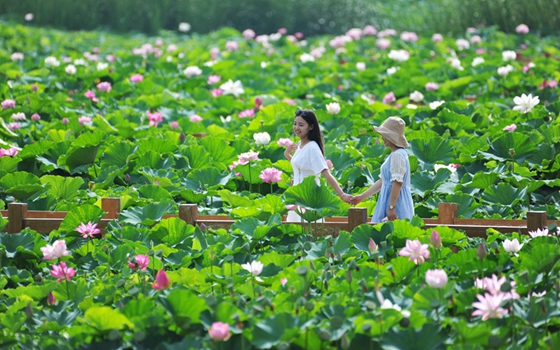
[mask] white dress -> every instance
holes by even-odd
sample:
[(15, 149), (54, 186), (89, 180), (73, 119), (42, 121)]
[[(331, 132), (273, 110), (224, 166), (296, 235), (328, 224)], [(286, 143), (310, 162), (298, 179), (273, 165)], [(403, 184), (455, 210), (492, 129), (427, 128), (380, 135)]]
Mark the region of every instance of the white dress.
[[(293, 186), (300, 184), (308, 176), (316, 176), (316, 180), (319, 186), (320, 182), (318, 177), (324, 169), (328, 169), (328, 166), (319, 146), (315, 141), (311, 141), (301, 148), (301, 143), (298, 143), (298, 146), (291, 160), (291, 164), (293, 169)], [(301, 222), (301, 217), (293, 210), (287, 214), (287, 221), (292, 222)]]

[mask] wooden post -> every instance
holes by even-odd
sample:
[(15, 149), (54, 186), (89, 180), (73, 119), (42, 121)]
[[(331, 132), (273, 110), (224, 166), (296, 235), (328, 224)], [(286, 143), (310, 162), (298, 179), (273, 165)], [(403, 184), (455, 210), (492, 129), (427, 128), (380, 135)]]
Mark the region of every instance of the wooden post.
[(358, 208), (352, 207), (354, 208), (349, 208), (348, 213), (348, 232), (352, 232), (354, 228), (358, 226), (367, 222), (367, 208)]
[(24, 221), (26, 217), (28, 207), (27, 203), (8, 203), (8, 218), (9, 222), (8, 224), (7, 231), (9, 234), (18, 233), (22, 231), (25, 226)]
[(438, 204), (438, 220), (439, 224), (451, 225), (455, 223), (455, 220), (458, 216), (458, 203), (444, 203), (442, 202)]
[(106, 219), (118, 219), (118, 218), (120, 211), (120, 198), (102, 198), (102, 209), (107, 213), (105, 216)]
[(183, 220), (188, 224), (193, 225), (193, 226), (197, 224), (198, 214), (198, 208), (197, 204), (180, 204), (179, 207), (179, 218)]
[(548, 227), (547, 217), (547, 213), (544, 211), (537, 211), (535, 212), (528, 212), (527, 215), (527, 227), (528, 231), (535, 231), (538, 229), (542, 230), (543, 229)]

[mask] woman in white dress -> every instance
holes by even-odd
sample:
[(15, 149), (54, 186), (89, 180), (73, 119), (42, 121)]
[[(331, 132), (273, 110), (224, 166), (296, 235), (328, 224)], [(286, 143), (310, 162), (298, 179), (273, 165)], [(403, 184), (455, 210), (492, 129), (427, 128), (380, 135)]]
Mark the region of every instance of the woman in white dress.
[[(324, 156), (324, 145), (322, 135), (316, 115), (311, 110), (297, 110), (293, 125), (293, 131), (300, 140), (298, 143), (287, 147), (284, 153), (285, 157), (290, 161), (293, 169), (293, 176), (292, 185), (298, 185), (308, 176), (315, 176), (319, 184), (318, 176), (322, 175), (329, 184), (344, 201), (349, 202), (353, 197), (343, 192), (337, 181), (330, 172)], [(301, 217), (294, 211), (290, 211), (287, 217), (287, 221), (294, 222), (301, 222)]]

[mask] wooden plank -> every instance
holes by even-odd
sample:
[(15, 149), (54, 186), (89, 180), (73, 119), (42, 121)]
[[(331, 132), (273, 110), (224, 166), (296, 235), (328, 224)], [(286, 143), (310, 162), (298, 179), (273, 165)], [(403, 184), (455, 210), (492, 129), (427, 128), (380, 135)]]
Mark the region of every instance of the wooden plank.
[(547, 218), (547, 213), (544, 211), (536, 211), (532, 212), (528, 212), (527, 215), (527, 227), (529, 231), (535, 231), (539, 229), (543, 229), (548, 227)]
[(102, 208), (106, 213), (104, 217), (104, 218), (111, 219), (117, 219), (119, 215), (120, 211), (120, 198), (103, 198), (101, 199), (102, 203)]
[(28, 207), (26, 203), (9, 203), (8, 206), (8, 217), (9, 221), (7, 227), (7, 232), (10, 234), (19, 233), (25, 226), (24, 220), (26, 216)]
[(198, 216), (198, 206), (195, 204), (180, 204), (179, 207), (179, 218), (191, 225), (195, 225), (197, 224)]
[(355, 228), (360, 225), (367, 223), (368, 219), (367, 214), (367, 208), (349, 208), (348, 213), (348, 222), (346, 230), (350, 233)]
[[(25, 220), (25, 226), (39, 233), (45, 234), (49, 234), (51, 231), (59, 229), (63, 219), (41, 218), (30, 218)], [(97, 229), (98, 227), (103, 235), (107, 232), (105, 230), (109, 222), (114, 219), (101, 219), (97, 224)]]
[(454, 224), (455, 220), (458, 216), (458, 207), (457, 203), (443, 203), (443, 202), (438, 204), (438, 215), (439, 223), (442, 224)]

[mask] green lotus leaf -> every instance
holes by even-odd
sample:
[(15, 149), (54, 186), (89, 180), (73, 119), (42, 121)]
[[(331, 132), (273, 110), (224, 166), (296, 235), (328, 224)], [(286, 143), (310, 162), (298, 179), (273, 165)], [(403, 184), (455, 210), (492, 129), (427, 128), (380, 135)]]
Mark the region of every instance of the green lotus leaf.
[[(370, 238), (374, 240), (379, 250), (379, 254), (381, 257), (385, 255), (387, 251), (392, 249), (392, 242), (390, 239), (386, 239), (389, 233), (380, 231), (377, 226), (373, 226), (369, 224), (363, 224), (355, 228), (352, 232), (351, 240), (355, 247), (361, 250), (369, 253), (369, 244)], [(381, 242), (386, 242), (386, 248), (381, 247)]]
[(431, 172), (426, 171), (420, 172), (416, 172), (412, 174), (410, 179), (411, 183), (411, 191), (413, 195), (418, 195), (421, 197), (423, 197), (431, 191), (435, 190), (444, 182), (450, 177), (451, 171), (448, 169), (441, 168), (434, 174)]
[(95, 185), (95, 189), (104, 189), (108, 188), (115, 183), (114, 180), (119, 176), (123, 177), (125, 171), (126, 170), (122, 168), (115, 165), (110, 165), (112, 166), (103, 167), (99, 173), (98, 177), (94, 179)]
[(134, 153), (135, 146), (133, 143), (126, 140), (114, 140), (106, 147), (101, 157), (101, 168), (114, 165), (114, 166), (123, 167), (129, 164), (129, 156)]
[(231, 174), (224, 174), (215, 167), (207, 167), (209, 168), (198, 169), (191, 171), (187, 176), (187, 178), (184, 184), (186, 188), (199, 192), (222, 188), (232, 176)]
[(57, 283), (56, 288), (53, 292), (56, 299), (61, 301), (66, 300), (78, 303), (82, 302), (86, 297), (89, 291), (88, 290), (87, 285), (84, 279), (78, 279), (72, 282), (67, 282), (65, 281)]
[(58, 163), (58, 159), (68, 152), (71, 146), (71, 142), (66, 140), (55, 143), (41, 156), (37, 155), (36, 158), (39, 163), (43, 164), (42, 168), (44, 168), (48, 171), (52, 171), (56, 169), (60, 169), (61, 168)]
[(279, 344), (283, 340), (289, 341), (293, 339), (293, 331), (300, 332), (298, 318), (287, 313), (278, 313), (280, 314), (273, 315), (263, 319), (258, 322), (253, 326), (252, 333), (253, 337), (251, 343), (258, 348), (265, 349), (269, 349)]
[(104, 215), (104, 211), (100, 208), (96, 206), (88, 204), (84, 204), (74, 208), (68, 212), (60, 226), (60, 231), (73, 232), (79, 226), (83, 223), (87, 224), (89, 222), (95, 223), (99, 222)]
[(200, 316), (203, 311), (207, 309), (206, 300), (200, 296), (188, 290), (182, 289), (175, 289), (169, 293), (166, 299), (171, 313), (174, 316), (184, 317), (189, 318), (191, 324), (196, 324), (200, 323)]
[(28, 158), (32, 158), (43, 154), (52, 147), (54, 143), (50, 141), (44, 140), (40, 140), (30, 144), (25, 145), (19, 153), (18, 156), (24, 159)]
[(488, 188), (493, 185), (500, 179), (500, 175), (499, 174), (494, 172), (490, 173), (477, 172), (470, 183), (463, 184), (467, 187), (475, 188), (484, 189)]
[(156, 239), (165, 243), (170, 247), (174, 247), (179, 246), (183, 249), (190, 249), (195, 229), (192, 225), (188, 225), (184, 220), (177, 218), (168, 218), (163, 220), (152, 228), (150, 235), (150, 239)]
[(136, 166), (140, 168), (143, 167), (154, 169), (163, 170), (170, 170), (173, 165), (173, 159), (167, 156), (163, 156), (160, 152), (149, 150), (143, 153), (137, 152)]
[(340, 198), (332, 193), (332, 188), (326, 184), (324, 180), (321, 181), (321, 185), (317, 185), (315, 176), (309, 176), (303, 180), (303, 182), (295, 186), (288, 188), (284, 194), (285, 202), (291, 204), (296, 204), (310, 210), (320, 212), (325, 209), (338, 212), (349, 206), (340, 199)]
[(233, 161), (237, 160), (237, 154), (236, 150), (232, 147), (228, 145), (226, 141), (217, 137), (210, 138), (204, 138), (199, 141), (199, 143), (208, 153), (212, 159), (215, 165), (221, 164), (224, 170), (228, 168), (226, 167), (234, 162)]
[(524, 245), (519, 253), (519, 266), (520, 271), (527, 271), (532, 274), (536, 274), (540, 273), (556, 275), (560, 268), (557, 263), (560, 259), (560, 248), (557, 243), (556, 238), (548, 236), (546, 237), (538, 237), (534, 238)]
[(422, 169), (425, 170), (431, 169), (436, 162), (443, 162), (448, 164), (455, 155), (455, 151), (449, 140), (445, 140), (444, 138), (437, 136), (433, 136), (426, 139), (415, 139), (410, 141), (410, 145), (413, 153), (422, 163)]
[(166, 200), (173, 200), (171, 194), (165, 189), (159, 186), (155, 185), (144, 185), (137, 189), (142, 197), (151, 199), (156, 202), (160, 202)]
[(454, 193), (456, 194), (449, 195), (444, 198), (447, 203), (458, 203), (458, 217), (471, 218), (476, 208), (480, 206), (480, 205), (476, 203), (473, 196), (465, 194), (459, 193)]
[(16, 171), (18, 167), (18, 164), (23, 161), (20, 158), (16, 157), (1, 157), (0, 160), (0, 178), (9, 173), (12, 173)]
[(223, 189), (225, 190), (219, 190), (217, 194), (221, 197), (222, 201), (226, 202), (228, 205), (234, 208), (237, 207), (248, 207), (253, 206), (254, 202), (253, 200), (248, 197), (239, 195), (231, 192), (232, 191), (227, 190)]
[(527, 157), (533, 154), (538, 149), (531, 138), (522, 133), (507, 132), (502, 134), (498, 137), (490, 142), (490, 149), (486, 152), (479, 152), (486, 157), (500, 161), (504, 161), (512, 159), (519, 163), (523, 163)]
[(179, 192), (179, 194), (187, 203), (191, 203), (198, 204), (203, 201), (206, 197), (206, 194), (202, 193), (197, 193), (194, 191), (190, 189), (184, 189)]
[(259, 257), (259, 261), (265, 266), (270, 265), (268, 264), (273, 264), (284, 269), (288, 267), (297, 257), (291, 254), (282, 254), (275, 251), (271, 251), (273, 252), (266, 253)]
[(126, 328), (133, 329), (135, 328), (132, 322), (118, 310), (107, 306), (95, 306), (86, 310), (84, 316), (84, 322), (90, 326), (100, 331), (117, 330), (121, 330)]
[(70, 148), (64, 154), (59, 157), (58, 162), (59, 166), (66, 166), (71, 173), (82, 172), (82, 166), (93, 164), (97, 156), (97, 154), (104, 136), (103, 132), (98, 131), (80, 135), (77, 139), (73, 141)]
[(0, 186), (4, 192), (12, 196), (21, 201), (23, 201), (29, 198), (36, 193), (42, 191), (46, 191), (44, 186), (36, 175), (26, 172), (13, 172), (6, 175), (0, 179)]
[(78, 195), (78, 190), (85, 184), (83, 179), (78, 177), (65, 177), (54, 175), (46, 175), (40, 178), (40, 182), (44, 184), (48, 184), (48, 193), (55, 197), (56, 199), (61, 200), (68, 200)]
[(162, 220), (163, 216), (168, 213), (174, 206), (176, 204), (172, 201), (164, 201), (156, 203), (150, 203), (142, 207), (133, 207), (122, 211), (119, 216), (119, 220), (133, 225), (138, 225), (151, 226)]
[(177, 145), (176, 145), (171, 142), (160, 138), (152, 137), (147, 139), (142, 140), (139, 142), (138, 149), (137, 153), (141, 154), (149, 151), (153, 151), (159, 154), (171, 154), (177, 149)]
[(5, 253), (6, 257), (10, 258), (14, 258), (18, 252), (25, 250), (34, 250), (35, 238), (33, 234), (29, 233), (9, 234), (0, 232), (0, 245), (5, 249)]
[(482, 197), (485, 200), (491, 203), (499, 203), (503, 205), (511, 205), (515, 204), (519, 202), (523, 202), (527, 200), (527, 193), (526, 189), (521, 189), (515, 188), (509, 184), (505, 183), (499, 183), (499, 184), (490, 186), (483, 192)]

